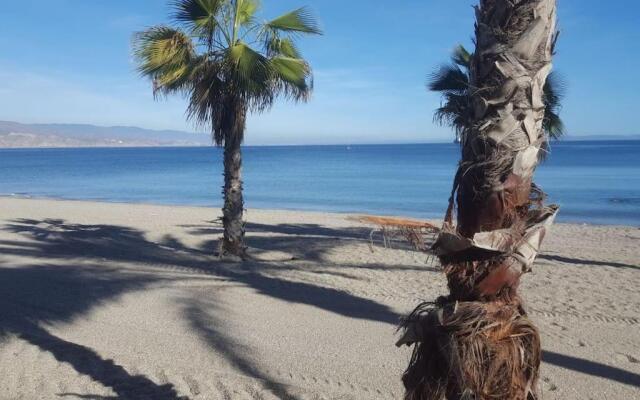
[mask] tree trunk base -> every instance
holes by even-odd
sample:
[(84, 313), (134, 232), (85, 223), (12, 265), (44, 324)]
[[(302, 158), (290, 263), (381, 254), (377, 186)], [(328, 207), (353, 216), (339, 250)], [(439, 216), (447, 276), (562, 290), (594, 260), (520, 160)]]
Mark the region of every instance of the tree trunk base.
[(219, 253), (218, 257), (221, 262), (230, 263), (239, 263), (243, 262), (247, 260), (247, 258), (233, 254), (226, 253)]
[(402, 378), (406, 391), (405, 400), (523, 400), (537, 400), (538, 372), (540, 361), (540, 341), (538, 332), (519, 303), (489, 302), (452, 302), (447, 299), (440, 299), (437, 304), (425, 303), (417, 307), (404, 323), (405, 333), (397, 345), (416, 343), (410, 363)]
[(245, 245), (240, 246), (236, 246), (230, 245), (226, 243), (224, 238), (222, 238), (219, 245), (218, 250), (218, 256), (221, 261), (226, 262), (231, 262), (235, 263), (242, 262), (251, 258), (247, 252)]

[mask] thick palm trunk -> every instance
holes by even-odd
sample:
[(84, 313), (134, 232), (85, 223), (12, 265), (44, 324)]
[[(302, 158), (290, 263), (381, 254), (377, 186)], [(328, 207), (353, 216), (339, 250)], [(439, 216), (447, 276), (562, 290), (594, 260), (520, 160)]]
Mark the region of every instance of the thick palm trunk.
[(223, 189), (224, 205), (222, 209), (223, 215), (222, 219), (224, 232), (220, 252), (221, 257), (229, 256), (245, 258), (246, 254), (246, 248), (244, 242), (245, 228), (243, 218), (244, 206), (242, 176), (242, 157), (241, 144), (244, 132), (246, 111), (242, 105), (232, 103), (231, 112), (226, 119), (224, 147), (224, 185)]
[[(527, 316), (517, 291), (521, 275), (530, 270), (547, 228), (555, 217), (557, 206), (543, 207), (543, 193), (532, 182), (541, 147), (546, 140), (542, 127), (544, 115), (543, 88), (551, 67), (551, 60), (556, 37), (556, 0), (482, 0), (476, 10), (476, 47), (471, 67), (472, 101), (474, 112), (471, 125), (462, 133), (462, 156), (443, 231), (433, 247), (446, 272), (450, 294), (433, 303), (420, 305), (405, 322), (406, 333), (398, 344), (419, 343), (403, 379), (407, 392), (406, 399), (480, 399), (528, 400), (537, 399), (537, 383), (540, 358), (540, 344), (538, 332)], [(457, 202), (457, 227), (452, 223)]]

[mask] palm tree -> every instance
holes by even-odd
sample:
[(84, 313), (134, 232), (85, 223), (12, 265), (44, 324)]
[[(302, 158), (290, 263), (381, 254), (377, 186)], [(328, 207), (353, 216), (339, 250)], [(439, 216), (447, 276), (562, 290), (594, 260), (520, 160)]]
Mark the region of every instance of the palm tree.
[(260, 8), (260, 0), (177, 0), (172, 2), (172, 25), (155, 26), (134, 35), (134, 53), (140, 73), (153, 81), (154, 95), (183, 94), (188, 100), (187, 117), (198, 125), (211, 129), (215, 145), (224, 146), (223, 226), (224, 232), (219, 255), (244, 258), (246, 254), (244, 239), (245, 230), (243, 219), (244, 204), (241, 174), (242, 159), (241, 150), (248, 113), (267, 111), (279, 96), (296, 101), (307, 101), (312, 90), (312, 70), (302, 57), (294, 41), (301, 35), (321, 33), (316, 21), (306, 8), (300, 8), (267, 22), (259, 22), (256, 15)]
[[(471, 105), (473, 90), (470, 86), (470, 71), (473, 54), (469, 53), (464, 46), (458, 45), (452, 52), (450, 63), (442, 66), (430, 76), (427, 86), (429, 90), (441, 93), (443, 100), (442, 105), (435, 111), (434, 119), (438, 124), (451, 126), (455, 131), (457, 141), (461, 142), (466, 127), (470, 126), (473, 117)], [(560, 117), (561, 103), (564, 96), (565, 86), (564, 82), (556, 72), (551, 72), (547, 78), (543, 90), (543, 102), (545, 106), (545, 115), (543, 121), (543, 129), (549, 139), (559, 140), (565, 133), (565, 127)], [(547, 154), (541, 151), (541, 155)]]
[(557, 206), (543, 206), (544, 194), (533, 182), (533, 175), (548, 137), (560, 133), (557, 116), (559, 96), (553, 93), (553, 79), (548, 81), (556, 39), (556, 0), (481, 0), (476, 10), (475, 49), (473, 55), (459, 48), (454, 55), (455, 68), (438, 74), (431, 82), (431, 88), (444, 93), (443, 106), (436, 113), (436, 119), (452, 124), (461, 142), (462, 153), (442, 231), (433, 247), (440, 260), (448, 281), (449, 294), (433, 302), (420, 304), (404, 322), (404, 334), (397, 344), (416, 344), (410, 364), (403, 377), (407, 400), (471, 399), (482, 400), (538, 400), (537, 383), (541, 352), (538, 331), (529, 319), (517, 289), (522, 275), (531, 269), (546, 231), (557, 213)]

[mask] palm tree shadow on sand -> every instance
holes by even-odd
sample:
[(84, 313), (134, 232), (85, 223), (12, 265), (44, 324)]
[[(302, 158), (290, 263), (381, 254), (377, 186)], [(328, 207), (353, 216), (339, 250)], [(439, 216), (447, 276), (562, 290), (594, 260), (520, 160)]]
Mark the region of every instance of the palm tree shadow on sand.
[[(94, 262), (116, 262), (139, 263), (173, 271), (188, 270), (208, 275), (232, 280), (246, 285), (268, 296), (291, 302), (312, 305), (347, 317), (396, 324), (401, 316), (385, 305), (333, 288), (317, 286), (310, 283), (284, 280), (268, 273), (288, 268), (287, 263), (247, 262), (240, 264), (225, 264), (202, 249), (190, 248), (172, 236), (165, 236), (160, 243), (147, 240), (144, 232), (123, 226), (70, 224), (64, 221), (49, 219), (43, 221), (20, 219), (6, 226), (5, 230), (29, 236), (30, 241), (0, 242), (0, 251), (5, 254), (40, 258), (65, 260), (77, 258)], [(340, 242), (329, 241), (313, 238), (300, 245), (311, 254), (318, 254), (340, 245)], [(261, 241), (265, 245), (271, 241), (278, 249), (283, 238), (277, 236)], [(205, 244), (208, 249), (214, 246)]]
[(618, 268), (635, 269), (640, 270), (640, 264), (635, 264), (637, 265), (616, 262), (608, 261), (591, 260), (574, 258), (567, 257), (559, 255), (545, 254), (541, 254), (538, 258), (550, 261), (555, 261), (564, 263), (582, 265), (600, 267), (609, 267)]
[(142, 398), (170, 400), (187, 399), (179, 397), (171, 384), (158, 385), (144, 375), (132, 375), (112, 360), (104, 359), (91, 348), (65, 340), (53, 334), (41, 325), (46, 324), (69, 322), (87, 312), (91, 309), (111, 300), (130, 290), (140, 290), (154, 282), (154, 278), (135, 276), (119, 276), (106, 269), (92, 265), (86, 265), (75, 267), (63, 267), (51, 265), (40, 265), (14, 268), (0, 268), (0, 296), (3, 300), (0, 304), (0, 337), (13, 335), (36, 347), (53, 355), (57, 361), (68, 364), (78, 372), (113, 390), (117, 396), (113, 397), (67, 394), (61, 392), (60, 396), (71, 396), (89, 398), (137, 399)]
[[(262, 371), (250, 358), (251, 350), (236, 339), (225, 333), (226, 321), (216, 315), (221, 314), (217, 304), (199, 299), (189, 299), (182, 304), (185, 316), (191, 326), (216, 353), (223, 355), (232, 366), (243, 375), (251, 377), (261, 382), (265, 390), (275, 395), (278, 399), (287, 400), (294, 400), (298, 398), (286, 384), (277, 381)], [(231, 394), (227, 393), (225, 398), (232, 398)]]
[[(0, 241), (0, 254), (31, 257), (55, 261), (82, 260), (84, 266), (72, 267), (39, 266), (7, 269), (0, 267), (0, 291), (3, 298), (11, 298), (28, 305), (26, 314), (16, 315), (11, 313), (10, 305), (3, 302), (0, 312), (4, 316), (0, 325), (0, 332), (25, 335), (26, 340), (55, 355), (57, 350), (53, 347), (67, 348), (66, 353), (78, 355), (66, 361), (61, 355), (58, 360), (71, 363), (80, 373), (91, 373), (77, 359), (90, 360), (129, 384), (118, 385), (120, 398), (127, 398), (133, 389), (156, 393), (159, 399), (178, 399), (171, 385), (158, 386), (145, 377), (128, 375), (125, 370), (108, 360), (102, 360), (93, 350), (53, 337), (38, 324), (69, 321), (85, 312), (130, 290), (139, 290), (169, 278), (154, 278), (149, 274), (137, 274), (135, 270), (125, 274), (119, 269), (104, 267), (110, 262), (119, 262), (148, 264), (174, 272), (187, 270), (217, 279), (223, 278), (248, 286), (267, 296), (291, 302), (309, 305), (348, 317), (392, 324), (396, 324), (401, 316), (384, 305), (336, 289), (282, 279), (268, 274), (287, 267), (286, 263), (250, 262), (229, 265), (219, 262), (202, 248), (190, 248), (174, 237), (168, 236), (158, 243), (147, 240), (144, 232), (123, 226), (74, 224), (61, 220), (39, 220), (19, 219), (5, 226), (5, 230), (24, 235), (31, 240)], [(211, 347), (224, 356), (242, 373), (260, 379), (268, 390), (284, 398), (294, 398), (287, 391), (286, 386), (275, 381), (259, 371), (246, 354), (235, 351), (238, 345), (212, 326), (211, 304), (204, 305), (192, 301), (184, 307), (185, 317)], [(564, 368), (640, 387), (640, 375), (603, 364), (555, 353), (545, 352), (545, 361)], [(318, 258), (322, 252), (341, 245), (341, 241), (327, 240), (315, 236), (307, 239), (306, 248)], [(99, 375), (91, 377), (108, 385), (113, 383), (111, 379)], [(269, 239), (276, 243), (280, 242), (277, 236)], [(337, 232), (322, 232), (333, 235)]]
[[(287, 265), (267, 263), (223, 265), (202, 249), (190, 248), (172, 236), (166, 236), (158, 243), (146, 240), (144, 232), (122, 226), (73, 224), (59, 219), (36, 220), (18, 219), (5, 226), (4, 230), (25, 236), (28, 240), (0, 240), (0, 254), (46, 260), (51, 265), (43, 265), (8, 269), (0, 268), (0, 292), (3, 298), (12, 298), (13, 302), (3, 304), (0, 313), (5, 316), (0, 323), (0, 332), (15, 334), (24, 340), (52, 354), (58, 361), (69, 363), (76, 370), (111, 388), (123, 399), (143, 397), (153, 399), (180, 399), (170, 383), (160, 386), (143, 376), (132, 376), (110, 360), (104, 360), (92, 349), (66, 341), (53, 335), (39, 325), (43, 323), (67, 322), (129, 291), (140, 290), (168, 279), (175, 279), (175, 273), (187, 270), (217, 279), (222, 278), (240, 283), (268, 296), (291, 302), (310, 305), (352, 318), (396, 324), (400, 316), (386, 306), (331, 288), (316, 286), (308, 283), (290, 281), (267, 275), (269, 271), (286, 269)], [(217, 353), (221, 354), (238, 370), (245, 375), (258, 379), (268, 391), (283, 399), (294, 399), (286, 385), (275, 381), (259, 370), (238, 342), (232, 340), (215, 327), (221, 323), (211, 324), (212, 318), (219, 322), (224, 319), (210, 315), (213, 304), (208, 304), (206, 311), (200, 303), (192, 301), (184, 307), (185, 317), (193, 327)], [(172, 273), (170, 278), (158, 278), (135, 270), (135, 264), (152, 265)], [(318, 253), (336, 245), (334, 241), (319, 241), (321, 245), (313, 250)], [(59, 267), (55, 263), (77, 261), (77, 267)], [(59, 394), (84, 398), (102, 398), (98, 396), (69, 393)], [(110, 263), (129, 263), (127, 268), (110, 268)], [(12, 305), (16, 303), (18, 312), (11, 313)], [(342, 273), (343, 277), (354, 278)]]

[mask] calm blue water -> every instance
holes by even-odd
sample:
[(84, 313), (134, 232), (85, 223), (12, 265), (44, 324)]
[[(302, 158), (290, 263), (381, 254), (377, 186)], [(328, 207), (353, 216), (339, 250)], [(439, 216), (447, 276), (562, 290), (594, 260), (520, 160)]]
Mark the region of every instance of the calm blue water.
[[(274, 208), (368, 213), (422, 217), (441, 217), (445, 210), (459, 151), (456, 144), (422, 144), (416, 145), (301, 146), (297, 147), (245, 147), (245, 185), (247, 208)], [(72, 199), (188, 205), (221, 206), (221, 150), (214, 148), (150, 148), (102, 149), (0, 149), (0, 194)], [(640, 141), (612, 141), (608, 142), (567, 142), (554, 144), (549, 160), (537, 171), (537, 181), (556, 203), (562, 205), (560, 221), (611, 224), (640, 225)]]

